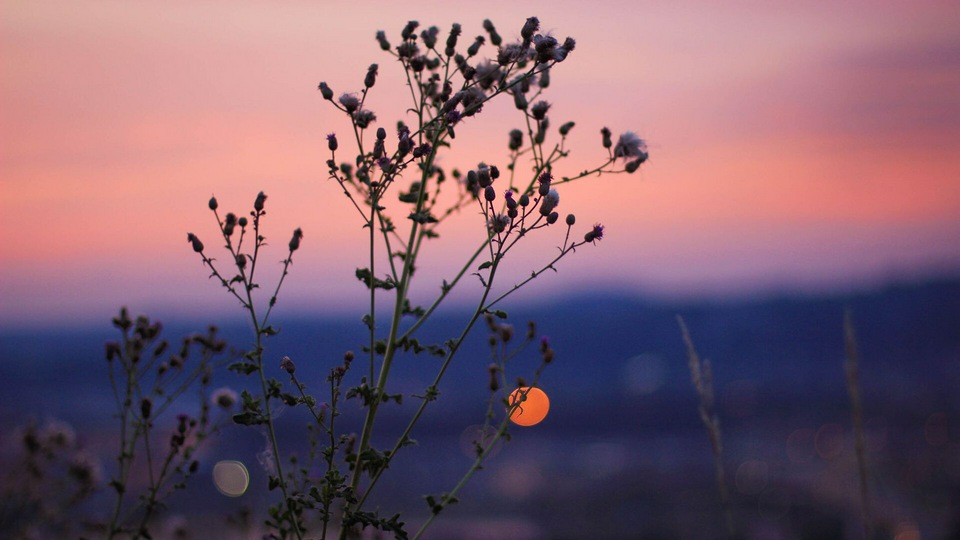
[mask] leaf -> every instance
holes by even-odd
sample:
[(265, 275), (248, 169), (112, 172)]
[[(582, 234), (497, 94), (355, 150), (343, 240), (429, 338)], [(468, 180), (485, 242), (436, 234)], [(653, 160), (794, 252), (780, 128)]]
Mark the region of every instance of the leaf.
[(258, 425), (266, 422), (260, 414), (250, 411), (246, 411), (234, 415), (233, 418), (234, 423), (242, 425)]

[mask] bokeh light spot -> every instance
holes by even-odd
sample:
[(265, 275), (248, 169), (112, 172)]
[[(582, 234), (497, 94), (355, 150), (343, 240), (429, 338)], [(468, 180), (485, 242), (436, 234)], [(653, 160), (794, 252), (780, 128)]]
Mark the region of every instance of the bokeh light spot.
[(654, 393), (664, 384), (667, 373), (663, 360), (659, 356), (652, 354), (642, 354), (628, 359), (624, 367), (624, 382), (627, 392), (631, 395), (648, 395)]
[(844, 449), (844, 435), (842, 426), (834, 423), (829, 423), (821, 426), (816, 435), (815, 442), (816, 450), (820, 457), (826, 460), (832, 460), (841, 456)]
[(232, 497), (238, 497), (244, 494), (249, 484), (249, 474), (244, 464), (238, 461), (226, 460), (215, 464), (213, 468), (213, 478), (216, 488), (224, 495)]
[(920, 540), (921, 537), (919, 529), (916, 523), (908, 522), (902, 522), (897, 527), (897, 531), (895, 536), (895, 540)]
[(739, 492), (745, 495), (755, 495), (759, 494), (766, 488), (768, 481), (768, 466), (766, 462), (759, 460), (746, 460), (737, 469), (735, 476), (735, 483)]
[(537, 424), (543, 420), (547, 415), (550, 405), (549, 399), (544, 391), (538, 388), (532, 387), (520, 387), (512, 392), (508, 399), (508, 403), (512, 409), (516, 403), (517, 405), (510, 417), (511, 421), (520, 426), (532, 426)]

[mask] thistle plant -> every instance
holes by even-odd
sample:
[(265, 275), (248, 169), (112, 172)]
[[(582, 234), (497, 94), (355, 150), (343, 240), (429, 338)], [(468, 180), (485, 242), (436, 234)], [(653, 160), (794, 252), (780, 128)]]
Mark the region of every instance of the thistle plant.
[[(211, 419), (211, 406), (228, 411), (238, 399), (232, 390), (222, 389), (210, 393), (209, 389), (216, 359), (225, 352), (226, 343), (217, 336), (217, 328), (211, 325), (206, 334), (195, 334), (184, 338), (178, 348), (161, 338), (162, 325), (143, 316), (132, 320), (124, 307), (112, 322), (121, 333), (121, 340), (106, 342), (105, 353), (109, 366), (110, 380), (121, 425), (117, 475), (108, 483), (115, 492), (115, 501), (106, 533), (107, 537), (150, 538), (149, 529), (150, 520), (163, 505), (164, 499), (172, 493), (186, 487), (187, 482), (200, 468), (194, 453), (225, 420), (223, 414)], [(159, 421), (171, 408), (182, 406), (181, 396), (192, 390), (197, 392), (199, 412), (193, 415), (180, 411), (172, 428), (161, 436), (157, 434)], [(140, 496), (132, 497), (131, 487), (135, 480), (146, 485)], [(198, 349), (199, 359), (191, 358)], [(134, 479), (136, 473), (145, 478)]]
[[(369, 293), (363, 320), (368, 337), (331, 368), (323, 395), (313, 395), (307, 384), (297, 378), (295, 359), (265, 350), (268, 338), (278, 332), (268, 321), (304, 234), (294, 230), (281, 272), (268, 301), (260, 297), (255, 271), (262, 264), (266, 194), (258, 194), (248, 218), (229, 213), (221, 219), (216, 197), (209, 202), (228, 256), (225, 264), (210, 256), (199, 236), (190, 233), (186, 238), (216, 281), (242, 306), (254, 328), (253, 347), (229, 369), (258, 378), (259, 393), (243, 392), (235, 423), (266, 426), (270, 449), (268, 488), (279, 490), (280, 499), (269, 511), (266, 524), (281, 538), (347, 537), (369, 526), (398, 538), (411, 537), (398, 513), (385, 518), (366, 504), (397, 454), (416, 444), (412, 437), (426, 409), (440, 398), (442, 380), (477, 323), (484, 320), (491, 333), (490, 397), (474, 463), (449, 493), (425, 497), (430, 514), (413, 537), (418, 538), (444, 509), (457, 500), (457, 493), (489, 456), (493, 447), (508, 437), (509, 417), (519, 411), (529, 389), (536, 386), (542, 369), (555, 358), (547, 338), (539, 339), (541, 363), (528, 383), (521, 378), (515, 386), (507, 383), (508, 363), (538, 337), (532, 324), (518, 349), (510, 349), (513, 331), (502, 302), (578, 249), (603, 239), (604, 227), (598, 223), (581, 229), (574, 214), (559, 215), (562, 185), (587, 177), (636, 171), (647, 158), (645, 142), (630, 131), (621, 135), (615, 145), (609, 128), (600, 129), (600, 145), (605, 153), (596, 166), (568, 176), (560, 173), (562, 160), (568, 157), (567, 138), (575, 123), (567, 120), (554, 130), (547, 95), (553, 72), (574, 52), (577, 42), (541, 33), (537, 17), (524, 21), (518, 42), (506, 43), (489, 20), (483, 22), (484, 35), (461, 41), (462, 27), (455, 23), (444, 36), (435, 25), (421, 30), (418, 21), (406, 23), (395, 46), (382, 30), (375, 35), (381, 49), (402, 68), (410, 98), (410, 108), (391, 130), (377, 123), (383, 115), (368, 108), (367, 99), (376, 89), (380, 66), (372, 63), (363, 74), (362, 85), (338, 95), (326, 81), (317, 86), (322, 98), (342, 114), (348, 136), (327, 135), (328, 173), (354, 209), (369, 249), (365, 262), (353, 273)], [(465, 170), (444, 168), (439, 158), (453, 146), (457, 133), (477, 127), (486, 104), (493, 99), (511, 99), (518, 112), (520, 127), (509, 129), (505, 166), (484, 162)], [(443, 223), (473, 209), (480, 217), (476, 225), (484, 234), (471, 253), (438, 287), (439, 293), (421, 304), (412, 292), (419, 260), (439, 238)], [(279, 405), (303, 409), (309, 424), (311, 454), (322, 460), (323, 477), (312, 477), (295, 460), (286, 471), (274, 420)], [(421, 329), (455, 289), (469, 288), (471, 279), (477, 285), (473, 307), (454, 336), (441, 343), (421, 343)], [(552, 234), (558, 252), (518, 282), (501, 284), (505, 258), (521, 242)], [(434, 378), (421, 392), (406, 395), (391, 392), (390, 380), (402, 355), (431, 355), (440, 359)], [(375, 449), (372, 442), (382, 408), (413, 399), (418, 404), (393, 445)], [(343, 426), (337, 421), (346, 400), (356, 401), (364, 412), (361, 426)], [(487, 42), (497, 49), (491, 58), (479, 59)], [(517, 398), (509, 399), (507, 389), (520, 388)]]

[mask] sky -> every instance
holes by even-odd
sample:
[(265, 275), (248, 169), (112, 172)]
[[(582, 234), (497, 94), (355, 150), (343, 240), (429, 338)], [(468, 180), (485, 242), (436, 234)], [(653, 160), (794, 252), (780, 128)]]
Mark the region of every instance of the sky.
[[(815, 293), (960, 274), (960, 5), (955, 2), (652, 2), (618, 1), (574, 2), (362, 2), (307, 1), (241, 2), (2, 1), (0, 9), (0, 326), (106, 321), (122, 304), (157, 316), (235, 312), (238, 306), (212, 281), (185, 239), (191, 231), (215, 249), (216, 224), (206, 203), (215, 194), (223, 211), (247, 212), (261, 189), (269, 195), (266, 235), (277, 247), (266, 255), (280, 262), (292, 229), (302, 226), (305, 238), (280, 297), (290, 312), (359, 312), (364, 292), (353, 273), (367, 250), (360, 221), (326, 170), (326, 134), (350, 129), (343, 116), (321, 98), (316, 85), (324, 80), (338, 93), (359, 91), (368, 64), (378, 62), (381, 74), (368, 102), (384, 127), (404, 118), (408, 95), (399, 65), (379, 49), (373, 35), (382, 28), (395, 44), (407, 19), (447, 30), (453, 21), (463, 24), (465, 40), (482, 33), (481, 22), (490, 17), (507, 42), (516, 38), (526, 17), (538, 15), (544, 31), (577, 38), (577, 48), (554, 72), (547, 96), (554, 122), (577, 121), (569, 140), (570, 156), (556, 171), (568, 175), (603, 162), (599, 130), (634, 131), (648, 142), (651, 159), (634, 175), (608, 175), (564, 187), (560, 210), (577, 214), (576, 234), (598, 222), (605, 226), (605, 239), (561, 261), (556, 274), (544, 274), (519, 299), (547, 299), (594, 288), (666, 297), (735, 297), (782, 292)], [(442, 164), (467, 170), (480, 161), (505, 166), (507, 133), (522, 121), (510, 103), (492, 104), (458, 131), (458, 145)], [(482, 217), (464, 211), (424, 256), (417, 293), (427, 298), (454, 274), (483, 233)], [(512, 256), (503, 287), (539, 268), (562, 242), (562, 231), (546, 231)], [(470, 282), (462, 297), (476, 295), (480, 284)], [(496, 54), (488, 44), (480, 56)]]

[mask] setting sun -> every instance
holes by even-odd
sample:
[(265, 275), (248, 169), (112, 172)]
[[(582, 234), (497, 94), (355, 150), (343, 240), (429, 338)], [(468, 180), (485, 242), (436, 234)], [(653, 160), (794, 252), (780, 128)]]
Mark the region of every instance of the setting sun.
[(519, 400), (519, 404), (509, 418), (516, 424), (522, 426), (532, 426), (538, 424), (547, 416), (550, 405), (549, 399), (545, 392), (538, 388), (526, 387), (520, 387), (512, 392), (508, 401), (511, 407)]

